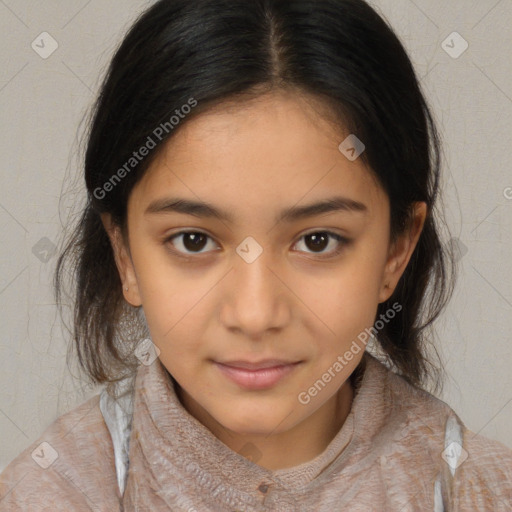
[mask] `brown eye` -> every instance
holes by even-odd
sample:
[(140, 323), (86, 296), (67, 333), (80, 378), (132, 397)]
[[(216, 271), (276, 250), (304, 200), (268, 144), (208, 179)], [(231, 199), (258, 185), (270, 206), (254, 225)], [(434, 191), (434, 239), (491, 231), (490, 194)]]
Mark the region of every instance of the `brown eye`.
[(206, 244), (206, 236), (200, 233), (188, 233), (183, 235), (183, 243), (184, 247), (188, 250), (194, 251), (203, 249)]
[[(349, 240), (335, 233), (327, 231), (318, 231), (303, 235), (297, 244), (304, 240), (302, 245), (306, 248), (305, 252), (322, 255), (325, 254), (336, 254), (340, 252), (341, 248), (349, 243)], [(326, 251), (325, 249), (330, 247), (330, 250)]]
[(325, 233), (313, 233), (315, 234), (305, 235), (305, 242), (307, 247), (315, 252), (322, 252), (328, 246), (329, 240), (329, 235)]
[(208, 245), (208, 241), (212, 238), (201, 232), (189, 231), (187, 232), (181, 232), (174, 235), (166, 241), (172, 244), (177, 251), (184, 254), (198, 254), (202, 252), (209, 252), (202, 250)]

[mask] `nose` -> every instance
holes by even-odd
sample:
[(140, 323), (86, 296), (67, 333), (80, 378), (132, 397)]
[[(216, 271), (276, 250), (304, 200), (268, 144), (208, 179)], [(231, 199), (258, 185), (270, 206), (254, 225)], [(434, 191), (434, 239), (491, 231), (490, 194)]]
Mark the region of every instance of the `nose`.
[(283, 279), (264, 251), (255, 261), (248, 263), (238, 256), (234, 257), (234, 267), (228, 278), (224, 283), (225, 291), (220, 316), (222, 322), (227, 329), (241, 333), (248, 337), (257, 339), (268, 333), (282, 329), (289, 323), (291, 316), (290, 290), (283, 283)]

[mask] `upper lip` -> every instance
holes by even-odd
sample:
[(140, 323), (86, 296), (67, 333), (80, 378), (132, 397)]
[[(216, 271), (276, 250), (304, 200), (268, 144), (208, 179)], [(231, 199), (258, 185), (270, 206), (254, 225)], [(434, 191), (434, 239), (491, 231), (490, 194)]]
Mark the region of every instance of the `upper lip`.
[(269, 368), (294, 364), (300, 361), (293, 361), (278, 359), (266, 359), (255, 362), (252, 362), (244, 360), (237, 360), (221, 362), (222, 361), (216, 361), (220, 364), (227, 366), (252, 370), (255, 370)]

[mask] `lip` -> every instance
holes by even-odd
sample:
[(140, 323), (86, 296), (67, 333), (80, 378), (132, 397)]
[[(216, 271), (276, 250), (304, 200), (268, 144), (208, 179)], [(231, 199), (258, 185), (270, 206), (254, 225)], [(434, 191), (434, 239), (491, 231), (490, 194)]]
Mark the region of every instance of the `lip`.
[(222, 362), (220, 361), (215, 361), (218, 363), (230, 367), (251, 370), (258, 370), (268, 368), (272, 368), (280, 366), (284, 366), (294, 364), (299, 361), (293, 361), (278, 359), (265, 359), (256, 362), (252, 362), (244, 360), (235, 360)]
[(302, 361), (292, 362), (274, 359), (272, 360), (265, 360), (257, 362), (239, 361), (231, 361), (223, 363), (214, 361), (215, 365), (221, 372), (226, 377), (241, 387), (248, 389), (264, 389), (272, 387), (292, 372)]

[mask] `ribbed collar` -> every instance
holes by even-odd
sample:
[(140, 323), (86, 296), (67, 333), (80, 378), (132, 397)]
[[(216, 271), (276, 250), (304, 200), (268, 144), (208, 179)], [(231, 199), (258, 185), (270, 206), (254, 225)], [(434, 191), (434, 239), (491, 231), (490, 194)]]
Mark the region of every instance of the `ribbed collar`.
[(127, 484), (127, 492), (130, 502), (139, 505), (151, 504), (150, 489), (158, 502), (172, 506), (180, 490), (180, 482), (193, 483), (198, 493), (210, 495), (217, 504), (229, 507), (257, 506), (263, 502), (265, 493), (270, 489), (284, 497), (309, 485), (318, 486), (332, 470), (339, 470), (350, 455), (351, 447), (358, 444), (363, 427), (365, 439), (370, 434), (368, 424), (378, 429), (379, 419), (383, 413), (376, 404), (382, 403), (380, 396), (387, 370), (382, 364), (366, 352), (364, 372), (356, 385), (352, 408), (342, 427), (323, 452), (310, 461), (294, 467), (273, 471), (261, 467), (230, 449), (183, 407), (175, 391), (175, 384), (158, 358), (149, 366), (141, 365), (136, 375), (133, 420), (130, 441), (130, 466)]

